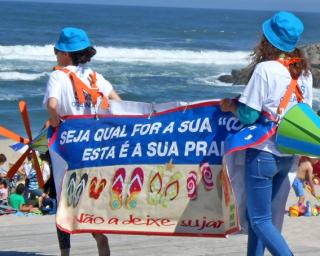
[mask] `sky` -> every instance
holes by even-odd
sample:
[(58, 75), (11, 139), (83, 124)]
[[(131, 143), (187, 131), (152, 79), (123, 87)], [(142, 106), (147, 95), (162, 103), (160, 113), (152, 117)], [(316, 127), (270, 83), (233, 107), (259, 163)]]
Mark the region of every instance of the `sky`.
[(13, 1), (36, 2), (54, 2), (83, 3), (98, 4), (121, 5), (149, 6), (179, 7), (198, 8), (230, 9), (264, 10), (280, 10), (314, 12), (320, 12), (320, 7), (319, 0), (0, 0), (1, 1), (6, 1), (10, 2)]

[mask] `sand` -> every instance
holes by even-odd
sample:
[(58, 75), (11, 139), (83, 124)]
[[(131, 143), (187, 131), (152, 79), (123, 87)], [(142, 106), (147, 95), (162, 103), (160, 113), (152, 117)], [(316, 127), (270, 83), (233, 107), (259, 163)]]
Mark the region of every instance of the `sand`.
[(21, 156), (21, 153), (17, 152), (16, 152), (9, 147), (11, 145), (17, 143), (17, 142), (7, 139), (0, 139), (0, 153), (2, 153), (6, 155), (7, 159), (7, 161), (4, 166), (7, 170), (8, 168), (9, 163), (15, 163), (17, 159)]
[[(232, 255), (246, 255), (246, 241), (247, 237), (244, 235), (233, 235), (226, 239), (222, 238), (159, 237), (151, 236), (108, 235), (112, 252), (112, 256), (134, 256), (138, 255), (153, 256), (178, 256), (182, 255), (187, 256)], [(10, 216), (0, 216), (0, 256), (24, 256), (59, 255), (58, 243), (56, 238), (55, 223), (54, 216)], [(294, 217), (285, 216), (283, 233), (289, 245), (292, 249), (295, 255), (307, 256), (320, 255), (320, 245), (318, 236), (320, 232), (320, 216), (310, 217)], [(72, 246), (71, 255), (84, 255), (86, 256), (97, 255), (97, 251), (94, 239), (88, 234), (77, 234), (72, 236)], [(8, 146), (14, 142), (7, 140), (0, 140), (0, 153), (6, 153), (9, 162), (14, 162), (21, 154), (12, 151)], [(297, 200), (293, 192), (291, 190), (287, 206), (294, 204)], [(315, 203), (315, 201), (308, 195), (308, 199)]]

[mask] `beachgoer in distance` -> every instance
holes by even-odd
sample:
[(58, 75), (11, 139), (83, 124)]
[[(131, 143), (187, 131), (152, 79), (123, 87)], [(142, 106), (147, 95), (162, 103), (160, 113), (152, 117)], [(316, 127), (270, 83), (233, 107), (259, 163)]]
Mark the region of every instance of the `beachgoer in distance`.
[(39, 157), (41, 159), (40, 166), (42, 173), (44, 184), (46, 184), (50, 177), (50, 170), (49, 157), (50, 157), (48, 152), (44, 154), (40, 154)]
[[(312, 77), (307, 62), (300, 49), (296, 48), (297, 43), (305, 27), (300, 19), (290, 12), (279, 12), (262, 24), (263, 35), (261, 41), (254, 50), (253, 55), (254, 70), (248, 83), (239, 99), (238, 103), (230, 99), (222, 99), (221, 104), (221, 111), (232, 111), (244, 125), (250, 125), (255, 123), (264, 111), (276, 118), (279, 116), (279, 106), (292, 80), (296, 78), (306, 104), (312, 105)], [(247, 214), (249, 225), (247, 255), (264, 255), (265, 246), (272, 255), (293, 255), (280, 231), (273, 225), (272, 216), (276, 213), (272, 209), (272, 201), (276, 196), (294, 162), (292, 155), (282, 155), (275, 146), (275, 135), (266, 140), (246, 150), (245, 163), (245, 185), (247, 200)], [(298, 102), (296, 95), (289, 95), (288, 102), (282, 113), (283, 114)], [(295, 88), (297, 94), (299, 89)]]
[[(107, 98), (115, 100), (120, 100), (119, 96), (113, 89), (112, 85), (100, 74), (95, 72), (85, 65), (96, 54), (96, 50), (92, 46), (90, 41), (85, 31), (79, 28), (67, 27), (62, 30), (59, 38), (54, 47), (54, 51), (57, 59), (58, 68), (50, 74), (43, 103), (46, 105), (50, 118), (50, 124), (54, 127), (58, 126), (63, 116), (71, 115), (94, 114), (101, 114), (106, 113), (108, 103)], [(107, 237), (102, 234), (92, 234), (96, 240), (99, 253), (100, 256), (110, 255), (110, 251)], [(70, 247), (70, 235), (62, 231), (58, 230), (58, 235), (61, 251), (61, 255), (69, 255)], [(98, 94), (92, 95), (87, 92), (84, 94), (83, 90), (76, 89), (77, 85), (72, 82), (69, 75), (73, 74), (73, 81), (80, 79), (88, 88), (96, 88)]]
[[(25, 182), (26, 190), (26, 200), (29, 201), (33, 200), (42, 196), (43, 194), (43, 190), (39, 188), (36, 171), (34, 167), (33, 161), (32, 154), (29, 154), (27, 157), (27, 162), (24, 163), (23, 168), (24, 173), (25, 171), (26, 177), (26, 184)], [(40, 166), (40, 168), (42, 164), (40, 161)], [(38, 156), (39, 162), (40, 160), (40, 158)]]
[(8, 199), (9, 205), (13, 208), (22, 212), (31, 212), (36, 211), (39, 209), (33, 206), (32, 204), (26, 204), (26, 202), (23, 196), (23, 195), (25, 188), (24, 184), (21, 183), (17, 185), (17, 186), (14, 193), (11, 194)]
[(4, 167), (5, 162), (6, 164), (7, 159), (5, 155), (1, 153), (0, 156), (0, 178), (5, 178), (7, 174), (7, 170)]
[(0, 178), (0, 205), (3, 204), (7, 204), (8, 196), (8, 185), (6, 180), (2, 178)]
[(315, 164), (312, 164), (313, 172), (313, 180), (314, 184), (319, 185), (320, 183), (320, 158), (318, 158), (319, 162), (318, 160)]
[(300, 205), (304, 205), (305, 201), (305, 197), (304, 188), (306, 184), (305, 185), (306, 182), (309, 187), (310, 185), (310, 191), (313, 196), (316, 197), (315, 186), (314, 188), (313, 177), (313, 165), (315, 165), (318, 161), (319, 163), (319, 159), (306, 157), (301, 157), (299, 164), (296, 178), (295, 178), (292, 186), (294, 190), (297, 197), (299, 198), (298, 203)]

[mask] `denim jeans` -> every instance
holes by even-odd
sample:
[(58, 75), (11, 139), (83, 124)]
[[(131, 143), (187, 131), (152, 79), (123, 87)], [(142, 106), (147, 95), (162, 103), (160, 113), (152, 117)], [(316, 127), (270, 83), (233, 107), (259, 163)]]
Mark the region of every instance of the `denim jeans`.
[(280, 256), (292, 255), (292, 253), (280, 232), (272, 223), (272, 200), (276, 195), (287, 176), (293, 162), (293, 157), (279, 157), (270, 153), (255, 149), (247, 149), (246, 156), (245, 180), (246, 184), (247, 204), (247, 212), (249, 223), (247, 256), (257, 256), (264, 255), (265, 246), (272, 255), (282, 255)]

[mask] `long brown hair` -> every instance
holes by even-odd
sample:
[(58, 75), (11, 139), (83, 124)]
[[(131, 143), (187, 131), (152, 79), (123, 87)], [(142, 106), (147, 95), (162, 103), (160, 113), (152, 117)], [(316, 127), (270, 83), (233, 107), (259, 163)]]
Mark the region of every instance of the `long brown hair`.
[(294, 63), (289, 65), (289, 71), (293, 79), (298, 79), (298, 77), (302, 74), (307, 76), (310, 69), (309, 65), (302, 51), (298, 48), (296, 48), (293, 52), (287, 53), (289, 52), (284, 52), (280, 50), (275, 47), (270, 43), (268, 41), (265, 36), (262, 36), (262, 38), (260, 42), (254, 49), (253, 53), (251, 54), (252, 60), (252, 61), (251, 65), (254, 67), (259, 63), (264, 61), (275, 60), (279, 58), (280, 56), (284, 56), (286, 58), (300, 58), (301, 60), (300, 62)]
[(96, 54), (96, 50), (92, 47), (88, 47), (80, 51), (74, 52), (70, 52), (69, 54), (72, 60), (73, 65), (77, 66), (80, 64), (84, 64), (91, 61), (91, 58)]

